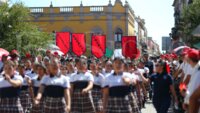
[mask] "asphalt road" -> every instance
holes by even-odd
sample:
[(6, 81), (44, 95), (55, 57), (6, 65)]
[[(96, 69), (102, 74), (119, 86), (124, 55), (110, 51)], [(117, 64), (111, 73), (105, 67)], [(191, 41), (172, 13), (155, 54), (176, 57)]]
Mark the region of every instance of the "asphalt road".
[[(148, 101), (145, 106), (147, 108), (142, 109), (142, 113), (156, 113), (156, 112), (151, 101)], [(170, 108), (168, 112), (169, 113), (174, 113), (172, 109)]]

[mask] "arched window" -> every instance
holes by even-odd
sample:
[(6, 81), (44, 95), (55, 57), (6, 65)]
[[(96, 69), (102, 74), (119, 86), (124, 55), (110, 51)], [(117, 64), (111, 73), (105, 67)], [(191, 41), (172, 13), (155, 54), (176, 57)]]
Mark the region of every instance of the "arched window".
[(115, 31), (115, 36), (114, 34), (115, 42), (115, 49), (117, 49), (121, 48), (121, 44), (123, 32), (120, 28), (117, 28)]

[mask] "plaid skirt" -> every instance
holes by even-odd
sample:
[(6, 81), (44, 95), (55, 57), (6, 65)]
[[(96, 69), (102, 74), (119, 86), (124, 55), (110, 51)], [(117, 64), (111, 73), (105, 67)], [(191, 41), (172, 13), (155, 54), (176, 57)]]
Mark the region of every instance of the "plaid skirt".
[(32, 107), (31, 97), (30, 97), (28, 89), (26, 90), (21, 90), (20, 94), (20, 98), (21, 104), (25, 113), (29, 113), (30, 111), (31, 105)]
[(72, 100), (71, 113), (95, 113), (95, 109), (92, 97), (91, 92), (90, 92), (86, 94), (82, 94), (82, 90), (74, 90), (73, 94), (72, 95)]
[(132, 92), (130, 95), (129, 93), (129, 99), (132, 109), (133, 113), (139, 113), (140, 111), (137, 101), (137, 100)]
[(66, 103), (64, 99), (65, 98), (59, 98), (45, 97), (44, 106), (44, 112), (47, 113), (67, 113), (66, 110)]
[(96, 112), (102, 112), (103, 110), (103, 105), (102, 94), (101, 89), (95, 88), (93, 89), (92, 90), (92, 96), (95, 108)]
[(24, 113), (23, 110), (22, 106), (20, 102), (20, 99), (18, 98), (1, 98), (0, 101), (0, 113)]
[(31, 111), (31, 113), (45, 113), (44, 110), (44, 105), (45, 99), (43, 97), (40, 101), (39, 105), (35, 105), (33, 104)]
[(138, 96), (136, 92), (132, 92), (134, 97), (135, 97), (135, 99), (137, 103), (139, 109), (139, 111), (141, 107), (140, 103), (140, 99), (139, 101)]
[(131, 103), (129, 99), (130, 99), (128, 95), (124, 97), (109, 97), (108, 102), (107, 108), (106, 109), (106, 113), (135, 113), (132, 109)]

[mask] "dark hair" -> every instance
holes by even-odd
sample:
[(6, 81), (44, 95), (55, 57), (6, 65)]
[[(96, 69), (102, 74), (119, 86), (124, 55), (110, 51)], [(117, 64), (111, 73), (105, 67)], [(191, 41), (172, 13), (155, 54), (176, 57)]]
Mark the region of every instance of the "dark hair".
[(45, 66), (42, 64), (38, 64), (37, 66), (37, 70), (39, 67), (43, 69), (46, 74), (46, 70), (47, 71)]
[(123, 64), (123, 59), (119, 57), (115, 57), (113, 61), (117, 61), (118, 60), (122, 62)]
[(199, 62), (199, 59), (197, 58), (189, 58), (192, 62), (197, 63)]
[(128, 68), (129, 66), (130, 68), (130, 64), (128, 63), (124, 63), (124, 66), (127, 70)]
[(9, 65), (10, 66), (15, 67), (15, 65), (13, 61), (9, 60), (5, 62), (5, 65)]
[(25, 65), (23, 64), (19, 64), (18, 67), (25, 68)]
[(168, 74), (167, 69), (167, 63), (165, 61), (161, 60), (160, 59), (157, 63), (161, 66), (163, 67), (163, 71), (162, 74)]

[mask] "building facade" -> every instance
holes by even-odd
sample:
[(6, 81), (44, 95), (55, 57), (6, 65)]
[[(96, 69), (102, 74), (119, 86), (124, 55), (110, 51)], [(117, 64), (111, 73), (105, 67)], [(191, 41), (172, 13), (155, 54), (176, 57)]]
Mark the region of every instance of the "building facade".
[(136, 28), (135, 26), (138, 43), (138, 46), (142, 52), (142, 53), (146, 53), (148, 51), (147, 44), (148, 46), (147, 42), (148, 44), (147, 38), (148, 40), (148, 34), (147, 29), (145, 25), (145, 20), (143, 19), (139, 16), (137, 17), (135, 17), (135, 24)]
[(173, 43), (171, 37), (167, 36), (163, 36), (162, 39), (162, 51), (165, 51), (166, 53), (171, 52), (173, 47)]
[(162, 53), (160, 53), (160, 48), (158, 44), (151, 38), (153, 37), (148, 37), (147, 41), (147, 45), (148, 53), (153, 56), (158, 56)]
[(111, 4), (111, 1), (109, 1), (108, 5), (100, 6), (84, 6), (81, 2), (80, 6), (68, 7), (54, 7), (52, 3), (49, 7), (29, 7), (31, 15), (30, 23), (31, 22), (39, 26), (40, 30), (51, 33), (54, 32), (60, 32), (81, 33), (85, 33), (87, 42), (87, 48), (90, 48), (91, 35), (94, 34), (105, 34), (107, 37), (107, 48), (114, 50), (113, 49), (121, 48), (121, 39), (123, 35), (130, 36), (136, 35), (135, 34), (134, 30), (135, 28), (134, 23), (135, 19), (134, 12), (127, 1), (126, 1), (124, 5), (122, 4), (121, 0), (116, 0), (114, 4)]
[(174, 8), (174, 18), (175, 24), (171, 31), (170, 36), (172, 39), (172, 43), (173, 41), (172, 47), (173, 49), (179, 46), (184, 45), (184, 43), (183, 43), (185, 40), (182, 27), (184, 24), (181, 19), (181, 16), (183, 12), (184, 8), (185, 7), (186, 7), (194, 1), (192, 0), (174, 0), (173, 5), (172, 5)]

